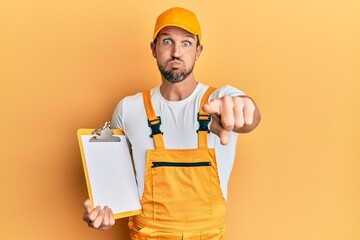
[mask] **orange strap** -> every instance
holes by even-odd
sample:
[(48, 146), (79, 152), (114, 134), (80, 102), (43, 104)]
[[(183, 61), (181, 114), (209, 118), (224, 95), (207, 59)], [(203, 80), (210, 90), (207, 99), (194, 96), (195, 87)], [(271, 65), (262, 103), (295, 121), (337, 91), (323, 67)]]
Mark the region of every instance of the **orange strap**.
[[(151, 127), (158, 124), (158, 127), (161, 123), (161, 119), (156, 114), (153, 108), (151, 101), (150, 90), (146, 90), (148, 91), (143, 92), (143, 98), (144, 104), (148, 119), (149, 125)], [(202, 110), (203, 105), (208, 102), (209, 97), (216, 89), (217, 88), (209, 87), (203, 96), (200, 103), (199, 114), (198, 119), (201, 120), (205, 120), (209, 119), (209, 114), (208, 114)], [(157, 149), (163, 149), (165, 148), (164, 139), (163, 141), (162, 131), (151, 135), (153, 137), (156, 150)], [(207, 143), (207, 136), (208, 132), (206, 131), (198, 131), (198, 147), (201, 148), (207, 148), (208, 144)]]
[[(157, 117), (152, 105), (151, 101), (150, 90), (146, 90), (148, 91), (143, 92), (143, 98), (144, 104), (148, 118), (149, 126), (153, 126), (157, 124), (161, 125), (161, 119)], [(156, 150), (157, 149), (164, 149), (165, 147), (162, 134), (161, 132), (159, 133), (150, 135), (153, 137)]]
[[(204, 104), (208, 102), (209, 97), (216, 89), (217, 88), (209, 87), (203, 96), (200, 103), (199, 113), (198, 120), (206, 120), (210, 119), (210, 117), (208, 113), (204, 112), (202, 108)], [(198, 131), (198, 147), (201, 148), (207, 148), (208, 146), (208, 131)]]
[(209, 87), (203, 96), (200, 103), (200, 110), (199, 108), (200, 115), (206, 115), (207, 113), (203, 111), (203, 109), (202, 108), (205, 103), (207, 103), (210, 96), (210, 95), (217, 89), (213, 87)]

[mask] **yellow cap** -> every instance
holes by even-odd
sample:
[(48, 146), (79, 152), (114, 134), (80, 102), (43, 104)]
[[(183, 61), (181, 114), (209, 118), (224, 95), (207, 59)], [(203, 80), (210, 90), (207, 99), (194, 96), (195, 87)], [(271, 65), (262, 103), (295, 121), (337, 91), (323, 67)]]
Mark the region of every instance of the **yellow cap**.
[(157, 36), (157, 35), (160, 31), (162, 29), (168, 26), (173, 26), (181, 28), (193, 34), (198, 36), (199, 41), (201, 41), (201, 31), (200, 26), (195, 14), (192, 12), (186, 9), (178, 7), (174, 7), (174, 8), (169, 9), (159, 15), (156, 21), (153, 38), (154, 41)]

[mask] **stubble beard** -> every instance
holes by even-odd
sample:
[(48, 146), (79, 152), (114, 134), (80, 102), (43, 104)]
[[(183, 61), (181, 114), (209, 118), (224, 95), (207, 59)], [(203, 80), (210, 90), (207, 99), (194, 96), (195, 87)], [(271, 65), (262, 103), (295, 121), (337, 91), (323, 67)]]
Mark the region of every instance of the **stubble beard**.
[(189, 69), (185, 69), (181, 71), (178, 69), (173, 68), (175, 69), (166, 70), (166, 64), (162, 65), (158, 63), (158, 67), (160, 72), (165, 79), (172, 83), (177, 83), (182, 81), (188, 77), (192, 72), (194, 67), (194, 65)]

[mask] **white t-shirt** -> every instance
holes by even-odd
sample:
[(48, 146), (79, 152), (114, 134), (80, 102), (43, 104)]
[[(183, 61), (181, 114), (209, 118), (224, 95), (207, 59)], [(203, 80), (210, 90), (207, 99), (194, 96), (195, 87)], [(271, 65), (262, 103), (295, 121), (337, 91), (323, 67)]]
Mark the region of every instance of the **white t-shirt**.
[[(156, 115), (161, 117), (161, 124), (160, 129), (163, 133), (165, 148), (170, 149), (192, 149), (198, 147), (198, 136), (196, 130), (200, 127), (197, 119), (201, 98), (209, 86), (199, 83), (193, 92), (187, 98), (180, 101), (168, 101), (161, 95), (159, 87), (155, 88), (151, 90), (151, 99)], [(126, 97), (119, 102), (113, 114), (112, 121), (112, 127), (124, 131), (131, 146), (138, 185), (139, 196), (142, 197), (144, 186), (144, 181), (146, 161), (146, 151), (154, 148), (153, 138), (150, 137), (151, 130), (148, 124), (147, 117), (143, 101), (142, 92), (135, 95)], [(219, 137), (212, 133), (208, 135), (208, 148), (215, 148), (221, 188), (225, 199), (227, 198), (227, 185), (234, 161), (236, 146), (237, 134), (231, 131), (229, 143), (225, 146), (221, 145)], [(226, 96), (237, 96), (244, 95), (243, 92), (230, 86), (226, 86), (216, 90), (213, 94), (210, 95), (209, 100)]]

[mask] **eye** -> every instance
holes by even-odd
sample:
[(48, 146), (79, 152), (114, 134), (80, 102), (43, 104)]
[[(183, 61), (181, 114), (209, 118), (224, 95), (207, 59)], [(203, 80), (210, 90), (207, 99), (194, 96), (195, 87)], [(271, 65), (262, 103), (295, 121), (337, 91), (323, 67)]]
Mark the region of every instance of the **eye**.
[(169, 39), (164, 39), (163, 42), (164, 45), (171, 45), (172, 43), (173, 42)]
[(184, 41), (186, 42), (183, 42), (183, 46), (186, 46), (187, 47), (191, 45), (192, 44), (188, 41)]

